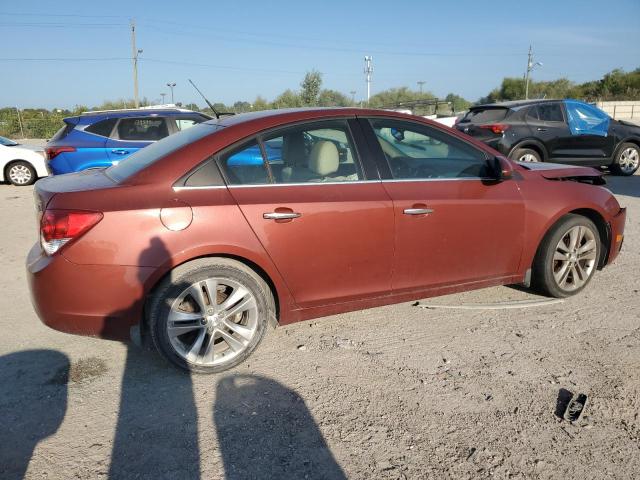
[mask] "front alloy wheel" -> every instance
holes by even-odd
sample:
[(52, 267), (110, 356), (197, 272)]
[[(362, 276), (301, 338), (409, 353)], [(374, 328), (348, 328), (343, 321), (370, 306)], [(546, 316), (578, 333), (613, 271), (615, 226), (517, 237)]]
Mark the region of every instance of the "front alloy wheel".
[(601, 242), (598, 230), (594, 223), (589, 219), (580, 215), (568, 214), (560, 219), (548, 232), (539, 246), (532, 268), (532, 287), (548, 295), (559, 298), (567, 297), (575, 294), (582, 290), (593, 277), (597, 269), (601, 250)]
[(26, 162), (22, 161), (18, 161), (10, 165), (7, 171), (7, 178), (14, 186), (24, 186), (32, 184), (36, 179), (36, 173), (32, 166)]
[(626, 176), (633, 175), (640, 166), (640, 147), (631, 143), (625, 143), (620, 148), (613, 165), (613, 169), (615, 173)]

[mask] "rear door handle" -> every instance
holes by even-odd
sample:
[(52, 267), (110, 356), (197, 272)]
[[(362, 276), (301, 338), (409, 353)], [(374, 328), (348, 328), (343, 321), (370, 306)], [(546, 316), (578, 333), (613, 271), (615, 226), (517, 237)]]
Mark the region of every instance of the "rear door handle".
[(428, 214), (433, 213), (434, 210), (430, 208), (407, 208), (409, 209), (404, 209), (403, 213), (407, 215), (424, 215)]
[(125, 155), (129, 153), (129, 151), (121, 149), (115, 149), (110, 151), (114, 154), (121, 155)]
[(282, 220), (298, 218), (302, 215), (296, 212), (267, 212), (263, 214), (263, 218), (271, 220)]
[(538, 126), (537, 131), (543, 132), (548, 130), (546, 128), (539, 127)]

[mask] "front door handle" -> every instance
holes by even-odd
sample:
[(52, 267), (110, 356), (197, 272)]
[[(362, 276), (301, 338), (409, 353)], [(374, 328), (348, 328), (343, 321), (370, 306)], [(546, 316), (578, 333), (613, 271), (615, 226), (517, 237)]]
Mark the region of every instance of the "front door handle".
[(546, 128), (539, 127), (538, 126), (537, 131), (543, 132), (548, 130)]
[(118, 155), (125, 155), (129, 153), (129, 151), (121, 149), (115, 149), (111, 150), (111, 153)]
[(284, 220), (298, 218), (302, 215), (296, 212), (267, 212), (263, 214), (263, 218), (271, 220)]
[(403, 213), (407, 215), (424, 215), (433, 213), (434, 210), (430, 208), (407, 208), (409, 209), (404, 209)]

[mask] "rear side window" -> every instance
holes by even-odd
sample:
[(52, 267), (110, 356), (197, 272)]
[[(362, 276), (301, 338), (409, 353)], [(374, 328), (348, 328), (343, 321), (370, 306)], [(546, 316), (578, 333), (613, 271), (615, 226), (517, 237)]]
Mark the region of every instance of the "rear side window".
[(113, 119), (108, 119), (97, 122), (85, 128), (85, 131), (91, 133), (105, 137), (109, 137), (118, 119), (112, 118)]
[(487, 108), (485, 109), (474, 109), (469, 111), (463, 120), (473, 123), (487, 123), (500, 121), (504, 119), (508, 113), (508, 109), (504, 108)]
[(156, 141), (168, 136), (168, 129), (164, 118), (128, 118), (120, 120), (117, 128), (119, 140), (148, 141)]
[(263, 184), (270, 183), (269, 174), (263, 159), (260, 147), (256, 141), (251, 141), (220, 156), (219, 161), (220, 168), (224, 172), (229, 184), (234, 185), (242, 185)]
[(554, 103), (552, 104), (543, 104), (530, 107), (528, 112), (527, 117), (538, 120), (548, 122), (564, 122), (564, 118), (560, 104)]

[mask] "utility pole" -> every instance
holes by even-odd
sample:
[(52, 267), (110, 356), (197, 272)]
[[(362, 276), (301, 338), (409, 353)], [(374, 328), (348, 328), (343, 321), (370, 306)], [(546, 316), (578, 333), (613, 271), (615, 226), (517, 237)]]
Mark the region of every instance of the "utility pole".
[(527, 68), (525, 78), (525, 99), (528, 99), (530, 76), (531, 71), (537, 66), (543, 66), (542, 62), (535, 62), (534, 64), (534, 59), (532, 50), (532, 46), (530, 44), (528, 55)]
[(423, 81), (418, 81), (417, 83), (419, 86), (420, 95), (422, 96), (423, 94), (423, 85), (427, 82)]
[(165, 102), (165, 96), (168, 94), (164, 93), (161, 93), (160, 95), (162, 99), (162, 103), (164, 106)]
[(135, 108), (139, 108), (138, 81), (138, 71), (137, 67), (138, 61), (138, 57), (143, 51), (136, 48), (135, 24), (135, 20), (132, 18), (130, 22), (131, 32), (132, 55), (133, 69), (134, 95), (134, 100)]
[(367, 90), (367, 104), (369, 104), (370, 98), (371, 75), (373, 74), (372, 57), (370, 56), (365, 56), (364, 58), (365, 64), (364, 73), (366, 74)]
[(172, 104), (175, 103), (174, 100), (174, 88), (176, 85), (176, 83), (174, 82), (170, 82), (166, 84), (169, 87), (171, 91), (171, 102)]
[(350, 93), (352, 97), (352, 103), (355, 104), (355, 97), (356, 91), (352, 91), (354, 90), (350, 91)]

